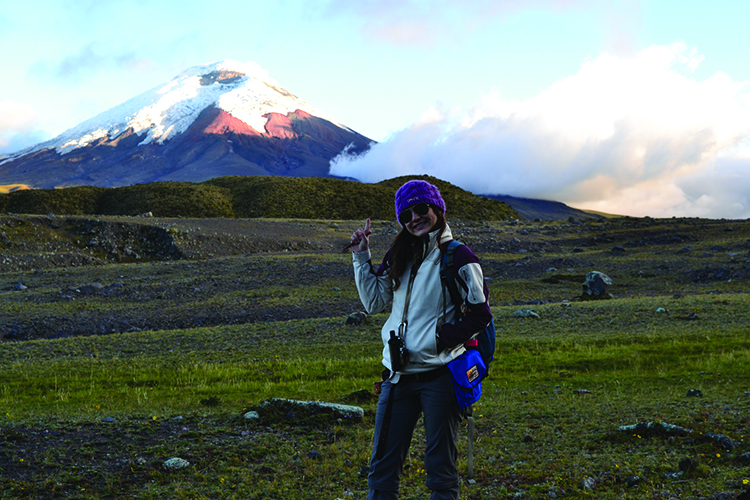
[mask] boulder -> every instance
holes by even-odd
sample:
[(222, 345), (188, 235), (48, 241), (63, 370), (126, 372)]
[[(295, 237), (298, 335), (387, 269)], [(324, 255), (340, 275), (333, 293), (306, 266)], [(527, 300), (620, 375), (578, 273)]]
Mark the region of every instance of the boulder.
[(598, 271), (591, 271), (586, 275), (584, 283), (582, 284), (583, 292), (581, 297), (584, 299), (607, 299), (612, 297), (609, 291), (612, 281), (607, 275)]
[(258, 409), (262, 421), (268, 418), (275, 420), (279, 418), (289, 423), (295, 423), (299, 425), (314, 425), (322, 420), (331, 420), (346, 421), (360, 423), (365, 413), (362, 407), (316, 401), (306, 401), (278, 398), (273, 398), (262, 403)]

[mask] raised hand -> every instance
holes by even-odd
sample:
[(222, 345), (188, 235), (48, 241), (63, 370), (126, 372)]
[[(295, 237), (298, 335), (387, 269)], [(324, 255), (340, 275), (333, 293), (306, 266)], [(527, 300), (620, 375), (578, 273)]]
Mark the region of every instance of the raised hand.
[(346, 250), (352, 247), (352, 252), (357, 253), (363, 252), (369, 249), (369, 236), (371, 233), (370, 227), (371, 221), (367, 217), (364, 229), (359, 227), (352, 235), (351, 242), (342, 250)]

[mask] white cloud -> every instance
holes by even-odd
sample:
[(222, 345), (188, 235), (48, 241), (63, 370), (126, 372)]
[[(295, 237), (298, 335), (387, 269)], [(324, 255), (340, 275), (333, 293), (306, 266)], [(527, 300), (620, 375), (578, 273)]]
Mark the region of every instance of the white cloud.
[[(37, 119), (37, 115), (32, 106), (24, 103), (20, 103), (12, 101), (0, 101), (0, 153), (6, 152), (7, 153), (15, 151), (19, 144), (22, 147), (27, 146), (30, 140), (36, 140), (39, 134), (32, 131)], [(29, 140), (24, 139), (29, 135)]]
[(11, 101), (0, 101), (0, 133), (8, 131), (28, 128), (32, 125), (36, 118), (36, 114), (32, 107), (28, 104)]
[(632, 57), (618, 57), (605, 54), (583, 63), (579, 72), (557, 83), (535, 97), (521, 102), (509, 102), (496, 95), (484, 97), (472, 110), (430, 111), (430, 117), (391, 137), (360, 158), (342, 158), (332, 163), (331, 173), (371, 182), (409, 173), (428, 173), (477, 193), (500, 194), (557, 200), (577, 206), (617, 213), (658, 216), (750, 217), (749, 189), (750, 155), (740, 155), (739, 145), (750, 140), (750, 84), (734, 81), (721, 71), (700, 82), (690, 77), (703, 57), (680, 42), (669, 46), (653, 46)]

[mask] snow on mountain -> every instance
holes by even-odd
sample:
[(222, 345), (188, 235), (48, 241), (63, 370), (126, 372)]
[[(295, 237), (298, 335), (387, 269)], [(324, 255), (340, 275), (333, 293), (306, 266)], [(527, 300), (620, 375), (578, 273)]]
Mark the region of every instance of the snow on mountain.
[(267, 113), (279, 113), (285, 115), (298, 109), (329, 121), (346, 130), (352, 131), (282, 88), (256, 62), (243, 63), (227, 59), (220, 62), (192, 67), (169, 82), (141, 94), (67, 130), (55, 138), (10, 155), (0, 158), (0, 164), (36, 151), (53, 148), (61, 155), (93, 143), (101, 138), (112, 140), (129, 129), (143, 138), (139, 145), (155, 142), (160, 144), (186, 131), (206, 108), (214, 106), (248, 125), (260, 134), (266, 134)]
[(0, 186), (23, 185), (41, 189), (86, 185), (109, 187), (164, 181), (200, 182), (216, 177), (233, 175), (330, 176), (330, 161), (346, 149), (359, 154), (369, 149), (372, 141), (343, 125), (282, 88), (256, 64), (225, 61), (191, 68), (167, 83), (154, 88), (73, 127), (53, 139), (4, 157), (0, 156)]

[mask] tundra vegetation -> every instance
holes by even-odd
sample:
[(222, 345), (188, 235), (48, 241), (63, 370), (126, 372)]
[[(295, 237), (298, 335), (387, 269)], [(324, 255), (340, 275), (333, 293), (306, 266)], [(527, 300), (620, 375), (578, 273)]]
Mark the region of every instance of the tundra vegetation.
[[(46, 208), (37, 215), (0, 216), (0, 482), (2, 498), (364, 499), (376, 401), (370, 390), (380, 371), (382, 313), (353, 326), (345, 323), (350, 314), (361, 311), (344, 245), (365, 214), (340, 218), (277, 214), (261, 219), (237, 209), (242, 198), (264, 197), (230, 179), (191, 188), (223, 217), (205, 218), (171, 212), (154, 218), (132, 217), (158, 205), (134, 205), (129, 217)], [(619, 218), (530, 222), (498, 218), (459, 218), (450, 207), (448, 218), (457, 239), (469, 244), (482, 259), (498, 331), (497, 348), (481, 401), (475, 407), (474, 482), (462, 481), (462, 499), (546, 498), (648, 499), (746, 498), (750, 479), (750, 340), (747, 326), (750, 322), (750, 224), (746, 221), (687, 219)], [(424, 433), (418, 426), (402, 478), (401, 499), (425, 498)], [(349, 404), (364, 408), (362, 420), (267, 403), (274, 398)], [(382, 257), (397, 228), (389, 201), (373, 222), (374, 261)], [(612, 278), (608, 295), (600, 301), (581, 296), (584, 277), (594, 269)], [(79, 198), (117, 196), (112, 189), (70, 188)], [(461, 474), (467, 479), (467, 433), (464, 425), (459, 440)], [(73, 207), (76, 202), (61, 196), (54, 207)], [(515, 315), (522, 308), (537, 315)]]

